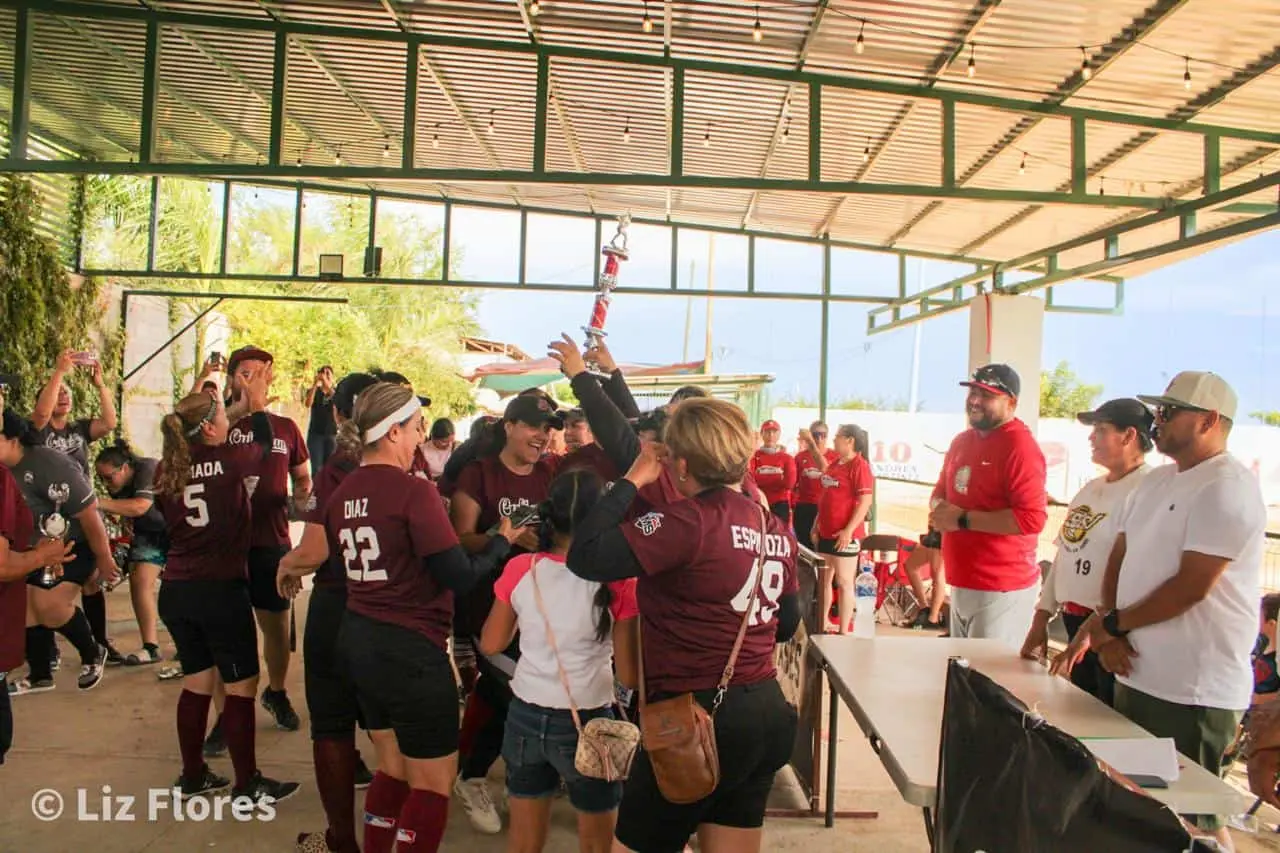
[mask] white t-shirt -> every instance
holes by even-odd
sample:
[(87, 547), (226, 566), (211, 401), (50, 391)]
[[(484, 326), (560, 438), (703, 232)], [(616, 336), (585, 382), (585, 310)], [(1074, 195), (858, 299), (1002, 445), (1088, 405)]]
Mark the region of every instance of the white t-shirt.
[(1044, 583), (1038, 608), (1055, 613), (1061, 605), (1070, 602), (1095, 610), (1102, 602), (1102, 584), (1106, 566), (1118, 533), (1121, 512), (1127, 499), (1152, 469), (1144, 464), (1119, 480), (1110, 483), (1102, 476), (1088, 482), (1071, 501), (1063, 524), (1055, 541), (1058, 549), (1054, 563)]
[[(538, 609), (534, 586), (534, 572), (553, 632), (560, 663), (564, 668), (576, 704), (580, 710), (602, 708), (614, 702), (613, 649), (611, 636), (601, 642), (596, 639), (597, 609), (592, 602), (601, 584), (579, 578), (568, 570), (562, 557), (543, 553), (520, 555), (509, 560), (495, 586), (495, 597), (508, 603), (516, 613), (520, 642), (520, 655), (511, 684), (513, 694), (528, 703), (547, 708), (569, 709), (570, 705), (547, 634), (546, 625)], [(638, 617), (634, 579), (607, 584), (612, 592), (610, 611), (615, 621)]]
[(1256, 639), (1260, 596), (1260, 575), (1265, 545), (1266, 509), (1257, 478), (1233, 456), (1224, 453), (1179, 474), (1175, 465), (1160, 466), (1147, 475), (1125, 505), (1120, 531), (1126, 536), (1126, 554), (1119, 574), (1117, 605), (1121, 610), (1141, 602), (1178, 571), (1183, 553), (1189, 551), (1226, 558), (1231, 561), (1205, 600), (1173, 619), (1132, 631), (1128, 638), (1137, 652), (1131, 674), (1119, 681), (1147, 694), (1178, 704), (1242, 711), (1250, 705), (1253, 681), (1250, 653)]

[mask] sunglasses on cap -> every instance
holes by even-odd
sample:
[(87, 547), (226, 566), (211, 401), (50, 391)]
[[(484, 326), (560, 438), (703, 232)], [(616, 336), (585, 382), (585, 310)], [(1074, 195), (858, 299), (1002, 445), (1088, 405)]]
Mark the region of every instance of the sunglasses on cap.
[(1188, 412), (1203, 413), (1209, 411), (1202, 408), (1190, 406), (1171, 404), (1161, 404), (1155, 407), (1155, 415), (1157, 420), (1166, 422), (1170, 421), (1179, 414), (1183, 412)]

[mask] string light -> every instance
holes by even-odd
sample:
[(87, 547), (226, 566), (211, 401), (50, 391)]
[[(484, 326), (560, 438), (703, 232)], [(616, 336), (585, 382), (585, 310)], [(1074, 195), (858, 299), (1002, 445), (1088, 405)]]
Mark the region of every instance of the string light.
[(531, 17), (536, 17), (540, 14), (541, 8), (539, 0), (531, 0), (529, 7), (529, 10)]
[(1099, 176), (1099, 196), (1106, 196), (1105, 181), (1105, 176)]
[(784, 126), (781, 140), (782, 144), (786, 144), (789, 138), (791, 119), (788, 117)]
[(1190, 66), (1190, 59), (1189, 56), (1184, 57), (1185, 63), (1185, 68), (1183, 77), (1184, 85), (1184, 89), (1188, 91), (1191, 89), (1192, 81)]
[(865, 32), (866, 21), (862, 20), (860, 28), (855, 43), (855, 53), (859, 55), (863, 54), (865, 49), (864, 30)]
[(335, 152), (334, 163), (335, 166), (341, 165), (342, 161), (341, 156), (341, 150), (340, 145)]
[(298, 153), (296, 160), (296, 166), (300, 168), (303, 164), (303, 158), (301, 153)]
[(967, 76), (971, 78), (975, 77), (976, 73), (976, 69), (975, 52), (976, 48), (974, 44), (970, 42), (970, 54), (967, 66)]
[(624, 143), (628, 143), (631, 141), (630, 122), (628, 117), (626, 121), (622, 137)]
[(753, 27), (752, 36), (753, 40), (758, 43), (762, 41), (763, 37), (763, 33), (758, 3), (755, 8), (755, 22)]
[(391, 153), (391, 149), (390, 142), (388, 137), (384, 144), (384, 147), (382, 155), (384, 159), (390, 158)]
[(1026, 171), (1027, 161), (1027, 154), (1023, 152), (1019, 168), (1019, 175), (1025, 175)]
[(440, 145), (439, 133), (433, 134), (432, 145), (434, 149), (439, 149)]
[(487, 132), (490, 136), (494, 135), (495, 129), (495, 110), (491, 109), (489, 122), (487, 128)]
[(644, 13), (642, 21), (642, 31), (647, 34), (653, 32), (653, 22), (649, 12), (647, 0), (645, 0), (644, 7)]
[(871, 154), (870, 141), (869, 136), (862, 156), (862, 163), (866, 164), (869, 162)]
[(1086, 49), (1082, 46), (1080, 49), (1082, 54), (1081, 73), (1082, 79), (1086, 81), (1090, 80), (1092, 76), (1092, 70)]
[(711, 146), (711, 126), (708, 122), (703, 141), (703, 145), (704, 149), (709, 149)]

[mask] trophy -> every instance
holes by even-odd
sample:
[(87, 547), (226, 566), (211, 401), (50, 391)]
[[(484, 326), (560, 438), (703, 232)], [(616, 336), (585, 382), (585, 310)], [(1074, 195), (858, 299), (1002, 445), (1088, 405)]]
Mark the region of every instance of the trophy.
[[(60, 512), (61, 507), (70, 497), (70, 485), (65, 483), (50, 485), (47, 493), (49, 498), (55, 505), (54, 511), (42, 517), (39, 524), (41, 533), (47, 538), (63, 541), (70, 528), (68, 520)], [(40, 584), (47, 588), (51, 588), (58, 583), (59, 577), (54, 567), (46, 565), (43, 569)]]
[[(611, 299), (610, 294), (616, 287), (619, 262), (629, 259), (626, 231), (630, 223), (630, 214), (625, 214), (619, 218), (616, 232), (610, 243), (603, 248), (602, 252), (605, 257), (605, 263), (596, 287), (596, 293), (589, 325), (582, 328), (586, 335), (585, 347), (588, 351), (599, 344), (606, 335), (604, 328)], [(606, 376), (593, 360), (588, 359), (589, 371), (598, 376)]]

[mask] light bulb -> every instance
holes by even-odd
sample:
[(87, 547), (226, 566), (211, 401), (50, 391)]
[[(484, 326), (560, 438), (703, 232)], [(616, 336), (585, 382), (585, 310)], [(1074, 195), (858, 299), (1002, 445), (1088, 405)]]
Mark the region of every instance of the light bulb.
[(342, 162), (340, 154), (340, 150), (338, 153), (335, 153), (334, 162), (334, 166), (341, 165)]
[(529, 7), (529, 12), (532, 17), (537, 17), (540, 13), (541, 9), (539, 0), (532, 0)]
[(789, 119), (784, 127), (781, 139), (781, 143), (785, 145), (789, 138), (790, 124)]
[(866, 164), (870, 161), (871, 151), (869, 141), (866, 146), (862, 155), (862, 163)]
[(1022, 156), (1019, 168), (1019, 175), (1025, 175), (1027, 162), (1027, 156), (1025, 151)]
[(709, 149), (711, 146), (711, 139), (710, 128), (708, 127), (703, 140), (703, 145), (704, 149)]
[(865, 26), (865, 21), (863, 21), (855, 42), (855, 53), (859, 55), (863, 55), (865, 48), (864, 34)]
[(649, 13), (647, 0), (644, 4), (644, 15), (642, 21), (642, 31), (645, 33), (651, 33), (653, 29), (653, 23)]
[(301, 154), (298, 154), (296, 161), (296, 166), (300, 168), (303, 164), (303, 159)]
[(432, 145), (434, 149), (438, 149), (440, 145), (440, 141), (438, 133), (433, 134)]
[(971, 78), (975, 77), (976, 72), (975, 50), (973, 44), (970, 47), (970, 54), (967, 66), (967, 76)]
[(488, 135), (492, 136), (495, 131), (495, 122), (494, 118), (493, 111), (491, 111), (490, 120), (487, 127), (487, 131)]
[(1087, 81), (1091, 79), (1092, 75), (1092, 70), (1087, 53), (1083, 47), (1081, 47), (1082, 58), (1081, 69), (1081, 75), (1083, 80)]
[(1189, 57), (1185, 57), (1185, 67), (1183, 79), (1184, 83), (1184, 89), (1188, 91), (1191, 89), (1192, 78), (1191, 75), (1189, 61)]
[(759, 14), (759, 7), (757, 4), (756, 9), (755, 22), (753, 27), (752, 36), (753, 40), (758, 43), (762, 41), (763, 36), (763, 32)]
[(384, 159), (389, 158), (391, 154), (390, 144), (388, 142), (384, 144), (383, 154), (382, 155)]
[(629, 124), (629, 119), (628, 119), (624, 128), (622, 138), (624, 143), (629, 143), (631, 140), (631, 134)]

